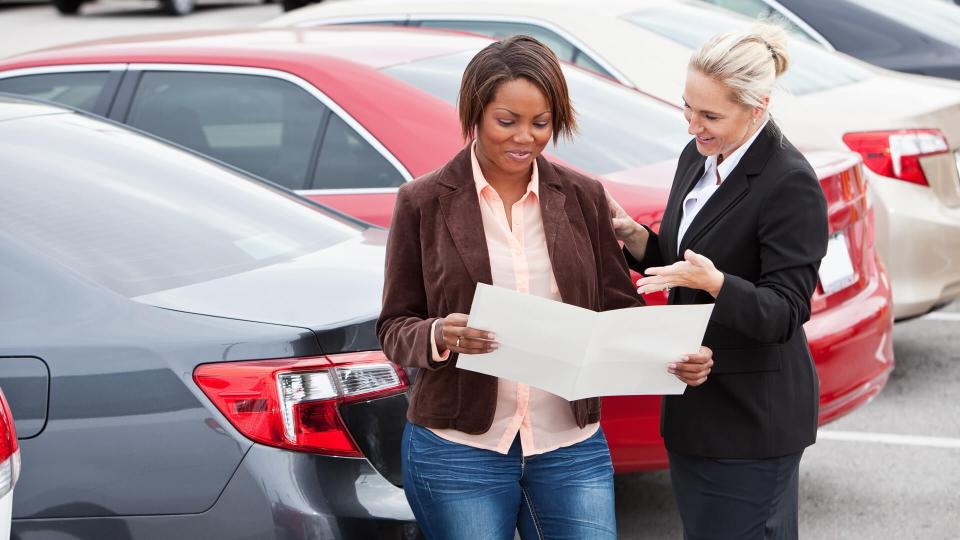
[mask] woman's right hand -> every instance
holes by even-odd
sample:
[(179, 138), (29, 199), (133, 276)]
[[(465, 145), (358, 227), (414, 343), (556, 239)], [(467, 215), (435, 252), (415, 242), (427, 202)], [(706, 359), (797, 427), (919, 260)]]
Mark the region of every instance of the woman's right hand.
[(486, 331), (474, 329), (467, 326), (468, 315), (460, 313), (453, 313), (441, 319), (435, 330), (434, 339), (439, 351), (449, 350), (454, 353), (465, 354), (482, 354), (492, 352), (498, 348), (494, 334)]
[(649, 233), (643, 226), (639, 224), (632, 218), (627, 213), (611, 195), (605, 189), (605, 194), (616, 238), (624, 243), (635, 259), (640, 260), (644, 258)]

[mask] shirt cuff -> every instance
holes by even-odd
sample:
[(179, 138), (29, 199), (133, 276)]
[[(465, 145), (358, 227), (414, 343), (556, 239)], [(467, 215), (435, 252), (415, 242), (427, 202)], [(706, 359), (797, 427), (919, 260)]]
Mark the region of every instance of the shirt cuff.
[(432, 360), (435, 362), (442, 362), (448, 360), (450, 354), (450, 350), (446, 349), (443, 354), (440, 354), (435, 340), (436, 325), (440, 322), (440, 319), (436, 319), (431, 326), (430, 338)]

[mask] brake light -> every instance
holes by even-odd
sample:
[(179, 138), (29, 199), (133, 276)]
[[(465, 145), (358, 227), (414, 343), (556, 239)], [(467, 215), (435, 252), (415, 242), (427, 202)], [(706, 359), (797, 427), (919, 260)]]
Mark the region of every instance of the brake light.
[(195, 382), (231, 424), (245, 436), (261, 444), (293, 450), (343, 456), (362, 456), (361, 452), (344, 424), (339, 412), (340, 404), (402, 393), (408, 388), (404, 373), (380, 352), (364, 352), (321, 357), (218, 363), (198, 366), (193, 374)]
[(20, 456), (15, 428), (11, 412), (5, 396), (0, 391), (0, 498), (12, 490), (18, 479), (20, 471)]
[(842, 137), (848, 147), (862, 155), (865, 166), (876, 173), (884, 176), (896, 178), (921, 185), (930, 185), (920, 164), (919, 158), (949, 152), (949, 146), (945, 137), (939, 129), (910, 129), (908, 130), (895, 130), (847, 133)]

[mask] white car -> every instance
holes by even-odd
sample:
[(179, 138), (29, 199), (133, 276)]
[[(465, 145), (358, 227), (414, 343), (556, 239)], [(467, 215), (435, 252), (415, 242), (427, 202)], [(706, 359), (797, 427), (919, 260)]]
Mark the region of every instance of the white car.
[(10, 536), (12, 513), (12, 504), (14, 488), (20, 474), (20, 456), (17, 438), (12, 415), (2, 390), (0, 390), (0, 539), (7, 540)]
[[(782, 81), (783, 90), (774, 97), (772, 114), (791, 140), (802, 148), (825, 148), (858, 151), (863, 157), (873, 189), (876, 219), (875, 242), (893, 280), (894, 314), (899, 319), (920, 315), (960, 296), (960, 83), (889, 72), (798, 39), (791, 42), (792, 66)], [(679, 105), (690, 53), (717, 32), (750, 27), (752, 20), (702, 3), (679, 0), (602, 0), (583, 2), (568, 0), (486, 1), (456, 0), (430, 1), (352, 0), (305, 7), (268, 22), (267, 26), (316, 26), (328, 24), (383, 24), (450, 29), (499, 37), (520, 33), (531, 34), (551, 46), (560, 58)]]

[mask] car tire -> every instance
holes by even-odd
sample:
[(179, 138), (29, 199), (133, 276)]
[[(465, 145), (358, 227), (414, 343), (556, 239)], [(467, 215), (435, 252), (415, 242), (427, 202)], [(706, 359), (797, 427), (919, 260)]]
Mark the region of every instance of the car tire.
[(165, 12), (171, 15), (183, 16), (193, 12), (196, 4), (195, 0), (161, 0), (161, 4)]
[(282, 7), (285, 12), (300, 8), (305, 6), (309, 3), (309, 0), (282, 0)]
[(58, 12), (64, 15), (77, 15), (83, 0), (55, 0), (54, 3)]

